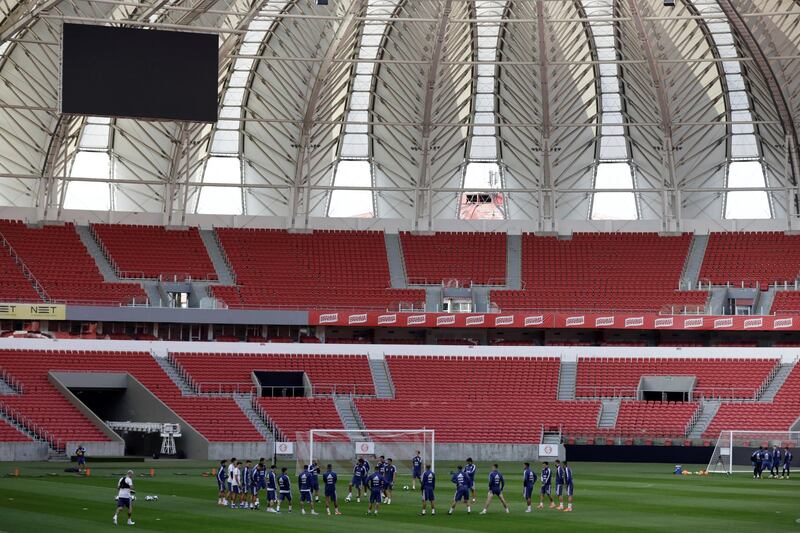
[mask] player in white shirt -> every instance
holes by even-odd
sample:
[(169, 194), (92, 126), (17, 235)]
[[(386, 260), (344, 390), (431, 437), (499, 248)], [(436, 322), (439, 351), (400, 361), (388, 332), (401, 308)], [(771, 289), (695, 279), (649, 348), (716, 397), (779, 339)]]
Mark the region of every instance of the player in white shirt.
[(233, 472), (236, 467), (236, 459), (234, 456), (230, 461), (227, 467), (227, 502), (233, 502), (234, 498), (232, 487), (233, 476)]
[(117, 507), (113, 519), (113, 524), (117, 526), (118, 514), (122, 508), (127, 508), (128, 519), (126, 524), (131, 525), (135, 524), (132, 520), (132, 505), (131, 503), (134, 492), (133, 487), (133, 470), (128, 470), (126, 474), (121, 478), (119, 480), (117, 486), (118, 490), (117, 501)]
[(235, 509), (237, 506), (237, 501), (240, 505), (240, 507), (244, 507), (244, 494), (241, 476), (241, 470), (242, 462), (238, 460), (232, 472), (231, 489), (232, 496), (230, 501), (231, 503), (231, 509)]

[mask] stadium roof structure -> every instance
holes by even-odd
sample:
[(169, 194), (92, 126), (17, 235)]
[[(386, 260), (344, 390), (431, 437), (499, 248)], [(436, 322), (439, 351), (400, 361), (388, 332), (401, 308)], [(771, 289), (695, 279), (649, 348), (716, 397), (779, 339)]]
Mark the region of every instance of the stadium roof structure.
[[(334, 219), (369, 218), (405, 221), (413, 229), (433, 229), (445, 221), (481, 219), (520, 224), (531, 230), (554, 231), (571, 222), (618, 220), (666, 231), (691, 229), (691, 221), (704, 220), (721, 227), (730, 221), (762, 219), (777, 228), (790, 229), (798, 214), (798, 179), (800, 175), (800, 0), (677, 0), (672, 8), (657, 0), (333, 0), (321, 7), (312, 0), (0, 0), (0, 203), (4, 213), (24, 213), (35, 220), (62, 220), (84, 210), (96, 213), (147, 213), (166, 224), (184, 224), (204, 214), (237, 226), (254, 217), (269, 217), (288, 227), (337, 226)], [(63, 21), (218, 33), (220, 46), (219, 120), (215, 125), (59, 115), (58, 111), (59, 41)]]

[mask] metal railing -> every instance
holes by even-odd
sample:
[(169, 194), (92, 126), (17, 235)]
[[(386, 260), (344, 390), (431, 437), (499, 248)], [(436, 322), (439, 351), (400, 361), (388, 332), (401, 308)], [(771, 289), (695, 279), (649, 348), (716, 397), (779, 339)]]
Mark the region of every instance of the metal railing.
[(66, 443), (49, 431), (45, 429), (42, 425), (33, 421), (16, 409), (4, 403), (0, 402), (0, 409), (6, 417), (10, 419), (40, 440), (47, 443), (50, 447), (58, 451), (64, 451), (66, 448)]
[(214, 394), (218, 395), (239, 394), (255, 394), (260, 396), (267, 392), (271, 393), (266, 396), (279, 397), (301, 397), (306, 396), (305, 392), (310, 392), (311, 397), (331, 397), (336, 396), (359, 397), (375, 397), (374, 387), (372, 383), (367, 384), (319, 383), (308, 386), (262, 386), (240, 381), (222, 382), (198, 382), (185, 374), (181, 374), (193, 390), (198, 394)]

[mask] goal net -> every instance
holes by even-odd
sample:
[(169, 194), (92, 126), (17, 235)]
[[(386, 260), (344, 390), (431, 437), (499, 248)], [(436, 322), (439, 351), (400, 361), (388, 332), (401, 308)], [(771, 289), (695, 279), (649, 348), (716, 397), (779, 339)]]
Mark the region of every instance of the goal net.
[(706, 470), (710, 473), (722, 473), (753, 472), (753, 465), (751, 461), (751, 454), (760, 447), (765, 446), (771, 454), (774, 446), (781, 448), (781, 458), (785, 446), (789, 446), (793, 450), (800, 441), (800, 431), (746, 431), (726, 430), (721, 432)]
[(305, 465), (317, 462), (324, 471), (325, 465), (332, 464), (342, 474), (351, 474), (354, 464), (359, 458), (363, 458), (370, 463), (370, 468), (374, 468), (378, 458), (383, 455), (387, 460), (391, 458), (401, 476), (405, 475), (410, 478), (413, 458), (419, 452), (423, 466), (429, 464), (435, 469), (435, 430), (425, 429), (369, 430), (319, 429), (312, 429), (307, 432), (297, 432), (295, 446), (296, 467), (299, 472)]

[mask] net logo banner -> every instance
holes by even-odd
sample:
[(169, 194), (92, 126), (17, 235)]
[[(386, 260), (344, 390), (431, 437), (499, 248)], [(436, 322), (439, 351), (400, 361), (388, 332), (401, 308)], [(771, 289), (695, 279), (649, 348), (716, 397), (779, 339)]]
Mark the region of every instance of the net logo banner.
[(37, 304), (15, 303), (0, 303), (0, 319), (44, 320), (66, 320), (66, 306), (58, 304)]

